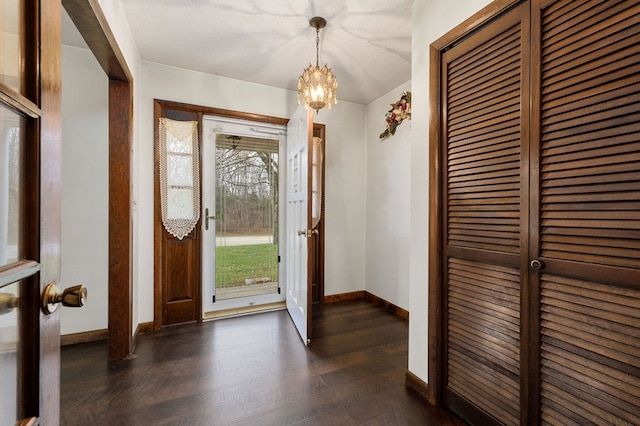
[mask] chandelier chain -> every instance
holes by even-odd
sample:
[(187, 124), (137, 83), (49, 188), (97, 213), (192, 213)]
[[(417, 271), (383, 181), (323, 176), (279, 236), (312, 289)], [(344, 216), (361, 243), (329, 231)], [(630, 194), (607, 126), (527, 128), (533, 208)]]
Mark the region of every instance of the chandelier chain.
[(319, 28), (316, 28), (316, 67), (319, 67)]

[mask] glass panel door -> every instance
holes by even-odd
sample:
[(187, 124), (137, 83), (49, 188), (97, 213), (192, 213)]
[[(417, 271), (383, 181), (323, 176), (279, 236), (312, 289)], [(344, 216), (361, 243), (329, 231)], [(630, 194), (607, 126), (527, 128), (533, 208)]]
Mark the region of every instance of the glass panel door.
[(215, 289), (217, 301), (278, 293), (278, 170), (279, 140), (274, 140), (224, 134), (218, 134), (216, 138), (215, 167), (215, 202), (216, 206), (215, 249)]
[[(46, 424), (56, 422), (55, 415), (59, 401), (59, 332), (57, 315), (45, 319), (41, 316), (40, 283), (57, 281), (59, 254), (59, 158), (59, 92), (47, 89), (60, 87), (59, 57), (51, 52), (59, 52), (60, 40), (50, 35), (60, 33), (60, 2), (16, 0), (1, 0), (0, 5), (0, 377), (0, 424), (16, 424), (16, 421)], [(28, 257), (42, 261), (45, 267)]]
[(0, 4), (0, 83), (14, 90), (19, 93), (24, 94), (22, 79), (22, 64), (24, 35), (23, 5), (21, 0), (3, 0)]
[(19, 283), (12, 283), (0, 288), (0, 373), (2, 376), (0, 383), (0, 397), (0, 424), (5, 425), (15, 424), (18, 414), (18, 400), (19, 344), (19, 318), (17, 309), (19, 297)]
[(23, 183), (23, 164), (24, 132), (26, 125), (25, 119), (16, 113), (0, 105), (0, 267), (11, 264), (24, 258), (22, 239), (23, 221), (24, 215), (22, 201), (24, 196)]
[(0, 103), (0, 272), (2, 277), (0, 281), (0, 377), (0, 424), (14, 424), (20, 416), (19, 386), (18, 382), (21, 365), (20, 335), (20, 320), (18, 305), (20, 294), (20, 282), (11, 282), (29, 274), (26, 270), (24, 235), (24, 201), (25, 195), (24, 186), (25, 174), (24, 159), (26, 119)]

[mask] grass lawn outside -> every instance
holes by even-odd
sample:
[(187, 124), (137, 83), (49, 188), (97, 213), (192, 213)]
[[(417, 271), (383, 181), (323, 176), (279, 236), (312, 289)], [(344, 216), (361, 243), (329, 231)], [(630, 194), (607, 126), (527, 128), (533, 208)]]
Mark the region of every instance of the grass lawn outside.
[(255, 245), (221, 246), (216, 248), (216, 264), (215, 268), (216, 274), (216, 288), (231, 287), (245, 285), (245, 279), (269, 277), (273, 283), (278, 281), (278, 248), (277, 244), (257, 244)]

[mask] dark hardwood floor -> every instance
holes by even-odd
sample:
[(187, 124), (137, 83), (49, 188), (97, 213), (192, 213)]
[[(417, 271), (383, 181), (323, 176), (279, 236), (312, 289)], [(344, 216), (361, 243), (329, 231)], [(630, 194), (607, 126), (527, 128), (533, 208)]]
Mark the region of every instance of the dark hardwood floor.
[(406, 321), (364, 301), (358, 300), (321, 305), (314, 311), (314, 338), (309, 348), (303, 345), (286, 311), (278, 311), (172, 328), (140, 337), (135, 359), (108, 363), (106, 341), (62, 347), (61, 407), (61, 425), (400, 425), (464, 425), (462, 421), (445, 409), (432, 407), (416, 393), (406, 388), (408, 325)]

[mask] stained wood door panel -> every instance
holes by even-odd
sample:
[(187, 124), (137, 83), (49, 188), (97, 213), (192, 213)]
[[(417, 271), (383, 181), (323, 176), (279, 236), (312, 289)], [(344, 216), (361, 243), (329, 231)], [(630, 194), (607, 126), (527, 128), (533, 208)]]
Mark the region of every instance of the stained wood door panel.
[[(483, 42), (476, 48), (452, 58), (447, 64), (447, 174), (448, 244), (461, 247), (519, 253), (520, 182), (520, 86), (519, 79), (514, 80), (520, 73), (520, 46), (519, 25), (511, 25), (495, 37)], [(483, 235), (472, 231), (478, 225), (482, 226)], [(498, 93), (499, 97), (492, 97), (489, 93)]]
[[(542, 39), (541, 150), (541, 220), (541, 257), (577, 261), (626, 268), (640, 268), (640, 146), (640, 98), (638, 81), (624, 80), (621, 87), (618, 75), (606, 74), (611, 71), (640, 65), (640, 25), (637, 19), (640, 9), (638, 2), (623, 2), (606, 8), (596, 2), (586, 2), (582, 12), (569, 14), (562, 8), (544, 10), (542, 16), (543, 34), (553, 34)], [(563, 104), (555, 93), (559, 88), (545, 83), (570, 79), (575, 94)], [(589, 50), (596, 60), (585, 57), (585, 49)], [(589, 85), (589, 91), (580, 89)], [(554, 100), (550, 106), (548, 99)]]
[(444, 171), (445, 242), (446, 266), (446, 351), (445, 398), (448, 404), (467, 417), (508, 424), (517, 424), (520, 417), (520, 273), (516, 266), (521, 248), (521, 175), (522, 101), (520, 76), (522, 71), (520, 11), (516, 10), (507, 14), (499, 28), (492, 28), (466, 40), (446, 53), (443, 66), (446, 119), (445, 132), (446, 147), (443, 151)]
[[(466, 29), (439, 47), (437, 108), (439, 117), (439, 154), (432, 157), (441, 173), (437, 189), (442, 258), (437, 253), (442, 317), (441, 338), (442, 375), (437, 376), (445, 403), (472, 423), (531, 424), (640, 424), (640, 191), (640, 10), (640, 1), (572, 1), (534, 0), (513, 3), (470, 32)], [(540, 270), (521, 269), (533, 259), (542, 260)]]
[(181, 244), (181, 240), (174, 238), (168, 238), (166, 241), (166, 253), (168, 257), (175, 261), (175, 263), (166, 265), (165, 275), (167, 279), (171, 284), (167, 285), (165, 294), (167, 302), (177, 301), (187, 299), (193, 298), (193, 290), (191, 285), (191, 281), (193, 277), (193, 269), (192, 265), (196, 264), (193, 254), (192, 246)]
[(198, 304), (196, 291), (200, 283), (199, 259), (196, 250), (197, 241), (190, 234), (181, 240), (167, 235), (164, 244), (163, 252), (169, 261), (164, 263), (163, 284), (163, 325), (170, 325), (197, 321), (197, 309), (193, 308)]
[(532, 235), (548, 272), (541, 275), (540, 362), (541, 423), (546, 424), (640, 424), (640, 324), (639, 320), (640, 218), (640, 97), (637, 79), (640, 63), (640, 26), (637, 19), (640, 9), (640, 2), (605, 2), (587, 1), (575, 6), (572, 2), (558, 2), (541, 11), (542, 32), (541, 53), (540, 116), (539, 235)]
[(520, 339), (519, 283), (520, 279), (519, 271), (513, 268), (488, 266), (482, 263), (450, 258), (448, 272), (448, 349), (447, 382), (449, 390), (458, 394), (504, 423), (515, 424), (519, 418), (519, 385), (520, 363), (519, 355)]
[[(468, 357), (461, 354), (452, 354), (449, 361), (451, 365), (458, 368), (453, 369), (456, 373), (449, 376), (450, 388), (464, 398), (491, 413), (498, 420), (504, 424), (515, 424), (519, 415), (518, 380), (504, 380), (504, 376), (496, 375), (494, 370), (477, 361), (472, 357)], [(488, 384), (493, 391), (489, 393), (485, 390)]]
[[(542, 68), (549, 75), (544, 85), (550, 85), (579, 75), (584, 72), (588, 72), (592, 76), (604, 75), (606, 71), (612, 71), (624, 69), (618, 61), (633, 55), (633, 48), (629, 46), (638, 42), (637, 28), (625, 28), (623, 32), (618, 31), (619, 27), (635, 24), (634, 18), (628, 17), (625, 21), (619, 22), (612, 26), (600, 29), (601, 33), (595, 34), (589, 30), (590, 36), (580, 39), (568, 38), (551, 47), (544, 46), (543, 53), (545, 63)], [(552, 38), (543, 40), (544, 43), (552, 44), (556, 41)]]
[(543, 419), (550, 418), (570, 419), (581, 424), (589, 422), (597, 423), (640, 424), (640, 309), (640, 290), (619, 287), (613, 289), (607, 285), (544, 274), (542, 278), (542, 407)]
[(501, 75), (501, 80), (509, 81), (509, 77), (513, 77), (517, 82), (519, 74), (514, 67), (504, 66), (509, 64), (517, 66), (519, 59), (517, 54), (520, 43), (520, 36), (517, 28), (513, 27), (477, 46), (471, 51), (466, 53), (448, 66), (449, 76), (449, 101), (454, 105), (461, 102), (465, 103), (485, 94), (492, 88), (494, 79)]

